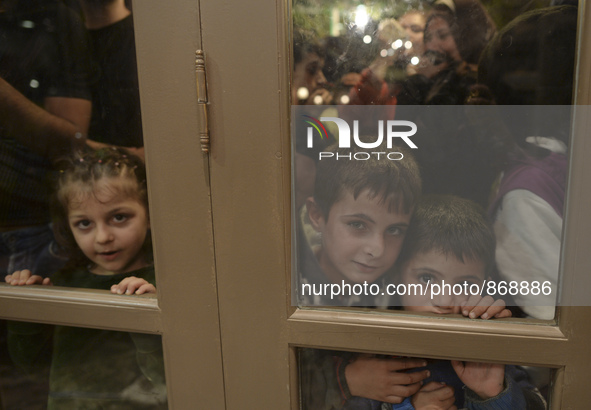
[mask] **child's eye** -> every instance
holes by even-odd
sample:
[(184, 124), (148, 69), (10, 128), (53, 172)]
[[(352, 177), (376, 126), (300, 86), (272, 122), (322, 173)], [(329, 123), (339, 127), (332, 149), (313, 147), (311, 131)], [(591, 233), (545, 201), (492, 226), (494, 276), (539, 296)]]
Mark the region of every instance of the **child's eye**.
[(129, 218), (125, 215), (121, 214), (117, 214), (113, 216), (113, 220), (117, 223), (121, 223), (126, 221)]
[(434, 275), (426, 273), (423, 273), (418, 276), (419, 281), (426, 284), (428, 283), (432, 283), (436, 280), (435, 279)]
[(85, 230), (90, 228), (91, 224), (91, 221), (87, 220), (82, 220), (78, 221), (73, 225), (77, 228), (81, 230)]
[(387, 234), (391, 236), (400, 236), (405, 234), (405, 229), (397, 226), (392, 226), (387, 229)]
[(347, 225), (355, 230), (362, 230), (365, 228), (365, 224), (363, 222), (357, 221), (351, 221), (347, 223)]

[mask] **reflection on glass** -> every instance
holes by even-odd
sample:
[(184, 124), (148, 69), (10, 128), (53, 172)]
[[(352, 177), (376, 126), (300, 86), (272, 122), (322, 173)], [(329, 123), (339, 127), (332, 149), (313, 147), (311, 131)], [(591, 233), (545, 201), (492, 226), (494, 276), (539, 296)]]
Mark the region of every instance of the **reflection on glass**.
[(2, 350), (3, 354), (0, 366), (0, 383), (3, 408), (7, 410), (28, 410), (44, 408), (66, 410), (77, 410), (85, 408), (97, 408), (159, 410), (168, 409), (161, 342), (160, 336), (104, 330), (47, 325), (19, 322), (2, 322), (2, 345), (9, 348)]
[(143, 145), (142, 130), (133, 18), (130, 3), (124, 0), (108, 1), (78, 0), (88, 30), (89, 44), (92, 54), (92, 62), (95, 76), (91, 84), (93, 107), (92, 117), (89, 129), (89, 138), (93, 141), (112, 145), (138, 148), (141, 154)]
[[(294, 1), (292, 132), (294, 151), (294, 179), (297, 240), (296, 305), (380, 306), (382, 302), (364, 289), (355, 301), (338, 296), (336, 303), (330, 289), (334, 285), (372, 285), (380, 297), (399, 271), (396, 261), (400, 247), (390, 247), (391, 237), (374, 220), (343, 223), (342, 231), (332, 234), (332, 205), (355, 205), (368, 200), (395, 195), (402, 202), (407, 200), (402, 193), (383, 188), (379, 178), (369, 178), (360, 189), (347, 179), (348, 172), (360, 175), (379, 168), (390, 152), (405, 152), (400, 162), (418, 166), (423, 194), (451, 195), (473, 201), (484, 209), (496, 237), (494, 273), (486, 272), (479, 282), (489, 294), (505, 286), (506, 303), (516, 305), (515, 314), (541, 319), (553, 320), (559, 281), (558, 276), (571, 114), (577, 18), (577, 7), (554, 1), (552, 6), (539, 8), (531, 1), (519, 14), (494, 2), (473, 0), (365, 2), (362, 9), (334, 1), (318, 2)], [(339, 255), (332, 251), (334, 237), (343, 242), (354, 225), (360, 247), (339, 243)], [(339, 200), (324, 202), (324, 188), (314, 186), (330, 178)], [(302, 296), (305, 283), (328, 287), (309, 298)], [(379, 252), (364, 243), (381, 237)], [(471, 260), (471, 251), (459, 250), (460, 261)], [(410, 184), (397, 175), (392, 185)], [(382, 210), (385, 219), (395, 214), (390, 208)], [(318, 216), (314, 207), (319, 201), (324, 207)], [(372, 203), (365, 203), (362, 211), (370, 213)], [(361, 209), (345, 215), (362, 215)], [(356, 274), (346, 271), (349, 262)], [(344, 155), (352, 155), (349, 166)], [(339, 172), (342, 176), (330, 176), (329, 172)], [(409, 132), (408, 122), (417, 128)]]
[(445, 408), (477, 408), (491, 406), (501, 408), (546, 409), (547, 391), (551, 374), (551, 369), (500, 364), (415, 358), (401, 356), (368, 354), (301, 348), (299, 352), (299, 367), (302, 410), (333, 408), (352, 410)]
[[(62, 158), (74, 155), (76, 161), (94, 160), (96, 164), (106, 163), (107, 154), (97, 157), (87, 157), (79, 152), (123, 146), (130, 152), (126, 161), (114, 160), (115, 168), (126, 172), (127, 166), (136, 167), (138, 176), (143, 176), (143, 164), (132, 157), (131, 152), (143, 158), (143, 147), (132, 18), (129, 4), (123, 0), (105, 2), (87, 1), (28, 1), (0, 1), (0, 35), (3, 39), (0, 46), (0, 116), (2, 123), (0, 130), (0, 275), (20, 278), (33, 276), (30, 282), (39, 283), (64, 267), (66, 263), (80, 267), (83, 259), (71, 260), (72, 249), (63, 250), (64, 243), (55, 241), (51, 220), (65, 221), (73, 215), (75, 198), (68, 198), (66, 207), (62, 201), (55, 216), (50, 215), (50, 204), (56, 188), (51, 182), (64, 173)], [(116, 244), (121, 239), (109, 238), (109, 242), (97, 245), (94, 256), (87, 253), (85, 263), (92, 262), (91, 273), (98, 274), (96, 268), (105, 262), (104, 268), (118, 274), (123, 273), (120, 265), (129, 265), (122, 270), (129, 272), (141, 266), (134, 262), (151, 260), (144, 243), (149, 234), (146, 224), (132, 244)], [(140, 191), (145, 190), (144, 180), (137, 187), (111, 196), (109, 201), (119, 202), (138, 197), (139, 213), (147, 213), (147, 204)], [(59, 234), (68, 241), (74, 237), (79, 251), (85, 254), (85, 248), (76, 232), (80, 225), (62, 230)], [(119, 172), (108, 174), (108, 165), (103, 169), (85, 170), (87, 176), (120, 176)], [(132, 215), (116, 214), (111, 222), (121, 223)], [(98, 187), (80, 186), (96, 194)], [(92, 218), (88, 218), (85, 228), (91, 227)], [(77, 211), (87, 210), (87, 203)], [(86, 176), (77, 176), (81, 182)]]

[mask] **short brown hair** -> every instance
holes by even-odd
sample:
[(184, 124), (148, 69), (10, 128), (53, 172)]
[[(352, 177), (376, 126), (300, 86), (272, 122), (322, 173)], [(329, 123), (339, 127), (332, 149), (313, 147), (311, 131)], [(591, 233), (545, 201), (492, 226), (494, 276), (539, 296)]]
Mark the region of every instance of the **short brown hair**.
[(485, 271), (488, 276), (494, 277), (496, 271), (495, 266), (495, 251), (496, 243), (494, 233), (483, 209), (476, 203), (470, 200), (450, 195), (429, 195), (422, 198), (417, 205), (410, 222), (397, 263), (398, 268), (403, 265), (418, 254), (425, 253), (435, 250), (447, 255), (452, 255), (463, 263), (465, 258), (474, 261), (482, 261), (485, 266)]
[[(314, 198), (327, 220), (331, 208), (342, 196), (344, 192), (350, 191), (356, 199), (363, 190), (368, 189), (372, 197), (379, 197), (382, 202), (387, 202), (390, 210), (411, 212), (420, 195), (421, 189), (421, 182), (419, 168), (414, 158), (408, 151), (395, 146), (388, 150), (383, 147), (371, 149), (361, 148), (356, 146), (352, 148), (340, 148), (335, 144), (328, 148), (326, 151), (334, 153), (334, 157), (322, 158), (317, 164), (314, 192)], [(353, 159), (354, 154), (362, 152), (369, 154), (368, 159), (360, 160)], [(385, 156), (389, 153), (398, 153), (403, 155), (402, 159), (391, 160)], [(382, 155), (378, 158), (376, 153), (381, 151)], [(344, 158), (350, 155), (352, 159)]]

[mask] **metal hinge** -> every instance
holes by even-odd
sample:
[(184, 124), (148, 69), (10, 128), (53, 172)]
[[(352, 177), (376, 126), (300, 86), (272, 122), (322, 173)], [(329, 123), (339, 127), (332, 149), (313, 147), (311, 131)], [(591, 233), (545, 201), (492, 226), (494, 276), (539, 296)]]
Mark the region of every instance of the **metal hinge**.
[(210, 140), (208, 122), (208, 110), (207, 105), (208, 101), (207, 90), (206, 74), (204, 54), (203, 50), (196, 50), (196, 77), (198, 112), (198, 119), (199, 135), (202, 153), (209, 153), (210, 147)]

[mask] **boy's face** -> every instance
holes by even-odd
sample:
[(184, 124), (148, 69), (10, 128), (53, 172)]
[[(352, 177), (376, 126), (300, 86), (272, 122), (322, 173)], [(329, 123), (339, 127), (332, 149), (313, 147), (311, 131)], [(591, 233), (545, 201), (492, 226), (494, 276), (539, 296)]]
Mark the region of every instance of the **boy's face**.
[[(448, 287), (445, 295), (436, 295), (431, 297), (432, 286), (436, 285), (433, 293), (437, 293), (437, 284), (443, 289), (443, 281), (453, 289), (454, 285), (460, 285), (464, 290), (464, 283), (469, 288), (472, 283), (481, 286), (485, 276), (485, 266), (482, 260), (470, 260), (464, 257), (464, 263), (452, 255), (446, 255), (437, 249), (424, 253), (419, 253), (404, 264), (399, 275), (400, 283), (406, 285), (407, 294), (401, 297), (401, 303), (405, 310), (420, 312), (431, 312), (441, 314), (460, 313), (460, 303), (468, 299), (469, 294), (451, 295)], [(421, 285), (424, 290), (428, 283), (427, 291), (422, 296), (419, 286), (415, 296), (414, 291), (408, 292), (412, 289), (408, 285)], [(456, 291), (461, 288), (457, 286)]]
[(410, 219), (410, 214), (393, 212), (389, 212), (387, 203), (380, 202), (380, 196), (369, 198), (369, 191), (365, 190), (355, 199), (352, 193), (347, 191), (343, 194), (341, 199), (334, 203), (326, 218), (311, 199), (308, 206), (310, 218), (314, 227), (322, 236), (322, 248), (318, 256), (320, 265), (323, 271), (332, 283), (339, 283), (343, 280), (347, 283), (354, 283), (373, 282), (392, 267), (398, 256)]

